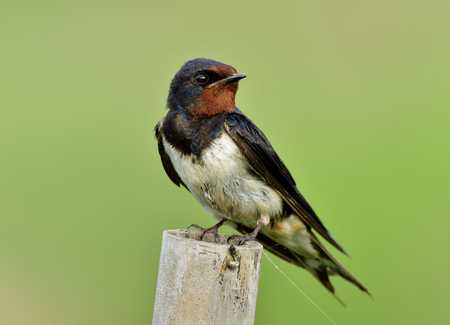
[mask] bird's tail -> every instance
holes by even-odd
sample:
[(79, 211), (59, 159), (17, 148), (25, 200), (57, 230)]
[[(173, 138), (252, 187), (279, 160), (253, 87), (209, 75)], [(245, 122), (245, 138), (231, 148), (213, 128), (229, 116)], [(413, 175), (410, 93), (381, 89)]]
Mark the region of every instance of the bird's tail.
[[(312, 243), (320, 253), (320, 259), (307, 258), (279, 244), (275, 241), (262, 233), (258, 233), (256, 240), (262, 244), (265, 249), (285, 260), (296, 265), (306, 269), (311, 274), (345, 307), (346, 307), (345, 303), (335, 294), (335, 290), (329, 278), (330, 275), (338, 275), (353, 284), (366, 293), (371, 296), (368, 290), (343, 266), (336, 260), (317, 238), (314, 234), (310, 233), (312, 237)], [(241, 232), (248, 233), (252, 230), (241, 225), (237, 225), (236, 229)]]
[(365, 292), (370, 296), (371, 296), (370, 292), (333, 256), (331, 254), (320, 242), (315, 235), (312, 233), (310, 234), (320, 251), (323, 262), (327, 269), (328, 275), (332, 275), (337, 274), (346, 280), (355, 285), (360, 289)]

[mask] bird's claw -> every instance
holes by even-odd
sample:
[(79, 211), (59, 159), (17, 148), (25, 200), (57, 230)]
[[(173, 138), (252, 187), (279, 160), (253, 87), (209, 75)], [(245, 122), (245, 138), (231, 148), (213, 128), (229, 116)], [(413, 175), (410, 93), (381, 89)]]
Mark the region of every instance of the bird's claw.
[(216, 242), (219, 236), (218, 235), (218, 231), (219, 227), (223, 225), (225, 222), (225, 220), (223, 220), (221, 221), (215, 225), (209, 228), (203, 228), (196, 224), (193, 224), (189, 225), (187, 229), (188, 229), (191, 227), (195, 228), (201, 231), (201, 234), (199, 240), (202, 241), (206, 233), (212, 233), (216, 239)]
[(191, 228), (192, 227), (202, 231), (206, 230), (207, 229), (203, 228), (196, 224), (192, 224), (188, 226), (187, 229)]
[(246, 235), (240, 235), (234, 234), (230, 236), (227, 240), (227, 243), (229, 243), (230, 239), (237, 238), (238, 238), (236, 245), (241, 246), (246, 242), (248, 241), (255, 240), (259, 231), (263, 226), (264, 225), (263, 222), (259, 221), (257, 227), (250, 233)]
[(242, 235), (233, 234), (227, 239), (227, 243), (230, 243), (230, 240), (237, 238), (235, 245), (240, 246), (241, 246), (246, 243), (245, 242), (253, 240), (256, 238), (256, 234)]

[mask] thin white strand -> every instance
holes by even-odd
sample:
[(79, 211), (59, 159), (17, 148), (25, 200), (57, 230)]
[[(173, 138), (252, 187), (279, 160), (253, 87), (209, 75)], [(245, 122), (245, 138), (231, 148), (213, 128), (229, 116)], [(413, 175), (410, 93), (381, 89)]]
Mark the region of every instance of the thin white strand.
[(264, 254), (269, 261), (282, 275), (288, 279), (291, 283), (295, 287), (312, 303), (323, 315), (329, 319), (329, 321), (335, 325), (337, 325), (325, 312), (300, 289), (284, 272), (275, 264), (267, 254), (263, 251)]

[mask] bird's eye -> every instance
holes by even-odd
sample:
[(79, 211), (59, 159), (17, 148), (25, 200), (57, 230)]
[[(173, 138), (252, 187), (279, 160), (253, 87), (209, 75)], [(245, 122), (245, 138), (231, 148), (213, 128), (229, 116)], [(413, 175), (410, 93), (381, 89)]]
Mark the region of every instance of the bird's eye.
[(202, 85), (206, 84), (209, 80), (209, 78), (207, 74), (203, 73), (198, 73), (194, 78), (195, 82), (200, 85)]

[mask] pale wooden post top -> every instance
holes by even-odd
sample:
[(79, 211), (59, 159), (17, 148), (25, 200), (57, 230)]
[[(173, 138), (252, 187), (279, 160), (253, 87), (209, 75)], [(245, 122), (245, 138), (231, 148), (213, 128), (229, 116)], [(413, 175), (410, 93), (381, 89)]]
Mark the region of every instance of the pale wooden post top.
[(248, 242), (241, 246), (232, 246), (226, 242), (229, 236), (219, 234), (217, 239), (213, 234), (206, 234), (204, 240), (199, 242), (200, 231), (183, 230), (164, 230), (154, 309), (153, 324), (240, 324), (245, 325), (254, 323), (262, 253), (262, 245), (254, 241)]

